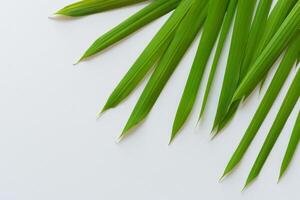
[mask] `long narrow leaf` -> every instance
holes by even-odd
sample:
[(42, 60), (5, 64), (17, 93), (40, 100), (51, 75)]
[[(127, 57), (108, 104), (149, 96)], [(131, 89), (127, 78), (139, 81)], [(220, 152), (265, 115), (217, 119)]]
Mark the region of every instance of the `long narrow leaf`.
[(115, 107), (131, 93), (144, 78), (149, 71), (158, 61), (162, 57), (169, 45), (173, 38), (178, 26), (190, 8), (193, 3), (189, 0), (185, 0), (179, 5), (171, 16), (155, 36), (127, 73), (118, 85), (110, 96), (102, 111), (103, 112), (111, 108)]
[(228, 5), (228, 0), (210, 0), (208, 10), (208, 15), (204, 25), (203, 31), (195, 59), (190, 72), (183, 94), (177, 111), (175, 119), (173, 123), (173, 127), (171, 137), (171, 141), (174, 139), (178, 132), (185, 122), (189, 115), (194, 105), (198, 92), (200, 85), (207, 63), (216, 40), (217, 40), (218, 34), (221, 28), (223, 19)]
[(242, 64), (244, 58), (246, 45), (247, 45), (247, 41), (250, 30), (252, 18), (254, 11), (256, 0), (241, 0), (238, 2), (237, 13), (233, 33), (229, 55), (223, 82), (221, 93), (218, 104), (217, 113), (215, 117), (214, 124), (213, 128), (216, 128), (223, 119), (228, 111), (231, 103), (232, 97), (238, 85)]
[(275, 120), (265, 141), (253, 166), (248, 177), (246, 182), (245, 187), (255, 180), (259, 174), (266, 160), (277, 140), (285, 124), (300, 96), (300, 71), (299, 69), (291, 85), (282, 105)]
[(197, 0), (191, 8), (179, 26), (175, 36), (167, 51), (156, 69), (150, 79), (137, 103), (122, 133), (121, 138), (122, 138), (128, 134), (128, 131), (141, 122), (148, 114), (152, 108), (160, 94), (165, 85), (179, 63), (188, 48), (196, 36), (203, 24), (205, 20), (207, 13), (207, 1), (203, 0)]
[(248, 40), (246, 50), (245, 57), (243, 61), (242, 71), (241, 74), (241, 78), (243, 78), (247, 72), (253, 58), (257, 45), (261, 43), (262, 35), (261, 33), (264, 32), (269, 13), (273, 0), (261, 0), (259, 4), (252, 24), (251, 29)]
[(288, 76), (297, 58), (298, 53), (300, 50), (300, 35), (298, 35), (293, 41), (288, 49), (277, 70), (267, 91), (256, 112), (242, 139), (226, 167), (223, 176), (225, 176), (231, 172), (238, 164), (241, 160), (252, 142), (258, 131), (265, 119), (276, 99)]
[(88, 49), (81, 58), (80, 61), (92, 56), (102, 51), (110, 46), (115, 43), (123, 39), (134, 32), (156, 19), (164, 15), (172, 10), (177, 7), (181, 0), (157, 0), (154, 1), (143, 9), (136, 13), (120, 24), (96, 40)]
[(300, 113), (299, 111), (295, 124), (287, 149), (283, 160), (281, 166), (280, 170), (280, 174), (279, 179), (283, 176), (291, 162), (296, 150), (299, 143), (300, 137)]
[(199, 117), (200, 119), (203, 114), (205, 110), (207, 102), (210, 92), (212, 84), (214, 79), (215, 73), (217, 69), (224, 45), (233, 20), (236, 9), (237, 4), (237, 0), (230, 0), (230, 3), (226, 14), (224, 20), (221, 30), (220, 36), (218, 42), (217, 48), (214, 57), (213, 64), (212, 64), (205, 92), (202, 105), (201, 107), (201, 111)]
[(236, 101), (241, 99), (245, 96), (249, 95), (257, 85), (264, 77), (273, 64), (288, 44), (299, 27), (300, 23), (300, 2), (298, 1), (279, 29), (271, 40), (261, 54), (254, 63), (250, 70), (239, 86), (235, 93), (232, 101)]
[[(261, 1), (261, 3), (258, 9), (257, 14), (255, 18), (253, 24), (254, 28), (256, 23), (261, 28), (256, 28), (256, 30), (259, 30), (258, 37), (262, 37), (258, 41), (254, 42), (250, 42), (250, 38), (247, 44), (252, 44), (257, 45), (257, 48), (254, 48), (255, 52), (254, 51), (252, 57), (251, 62), (245, 57), (244, 65), (246, 65), (246, 69), (252, 66), (255, 61), (259, 56), (266, 46), (270, 41), (284, 21), (292, 8), (296, 4), (297, 0), (279, 0), (276, 4), (269, 17), (268, 18), (266, 24), (265, 21), (266, 17), (266, 13), (258, 13), (263, 12), (270, 6), (265, 2)], [(219, 123), (218, 132), (223, 129), (233, 116), (237, 109), (240, 101), (235, 101), (231, 106), (226, 116), (220, 124)], [(265, 84), (263, 79), (260, 89)], [(246, 71), (249, 70), (244, 70), (243, 76), (244, 78)], [(261, 22), (262, 20), (262, 24), (258, 24)], [(263, 32), (263, 34), (260, 33)], [(265, 79), (266, 75), (264, 78)]]
[(261, 42), (257, 43), (258, 47), (257, 47), (251, 62), (252, 65), (259, 56), (275, 34), (286, 18), (291, 10), (294, 6), (298, 0), (278, 0), (278, 1), (272, 11), (267, 21), (266, 26), (262, 35)]
[[(271, 13), (266, 25), (265, 31), (263, 35), (260, 43), (258, 43), (258, 47), (256, 50), (255, 55), (253, 58), (251, 63), (253, 63), (263, 50), (270, 41), (287, 16), (292, 8), (296, 4), (297, 0), (278, 0), (278, 1), (275, 6)], [(263, 79), (260, 86), (260, 89), (262, 89), (264, 85), (266, 78), (267, 74)]]
[(60, 15), (62, 15), (74, 17), (84, 16), (93, 14), (110, 10), (130, 5), (142, 2), (147, 0), (83, 0), (78, 2), (71, 4), (56, 12), (55, 14)]
[[(257, 44), (259, 44), (262, 36), (261, 32), (264, 32), (264, 28), (265, 28), (270, 9), (272, 2), (272, 0), (261, 0), (259, 3), (253, 22), (251, 28), (246, 48), (245, 56), (241, 69), (239, 82), (240, 82), (248, 71), (252, 59), (255, 51), (257, 47)], [(237, 110), (239, 105), (239, 101), (235, 102), (230, 106), (229, 110), (222, 120), (219, 124), (218, 128), (218, 132), (224, 128), (227, 124), (233, 117)]]

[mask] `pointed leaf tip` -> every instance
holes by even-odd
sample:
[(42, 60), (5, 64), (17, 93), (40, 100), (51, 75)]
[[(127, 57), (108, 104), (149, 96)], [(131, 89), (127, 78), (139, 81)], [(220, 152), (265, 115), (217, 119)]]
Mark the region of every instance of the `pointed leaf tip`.
[(243, 191), (251, 185), (257, 177), (258, 176), (251, 177), (249, 176), (242, 190)]
[(179, 131), (172, 131), (172, 133), (169, 141), (169, 145), (173, 142), (178, 132)]

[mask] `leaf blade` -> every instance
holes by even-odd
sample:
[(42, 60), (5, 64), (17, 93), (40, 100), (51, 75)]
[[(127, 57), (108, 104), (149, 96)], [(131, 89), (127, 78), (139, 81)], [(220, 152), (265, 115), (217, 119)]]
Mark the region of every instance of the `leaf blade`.
[(231, 172), (239, 163), (243, 157), (253, 140), (275, 101), (290, 72), (297, 57), (297, 53), (300, 49), (300, 36), (297, 36), (291, 44), (281, 62), (277, 70), (267, 91), (263, 98), (252, 119), (247, 129), (238, 146), (231, 157), (224, 171), (223, 176), (225, 176)]
[(300, 137), (300, 112), (299, 112), (293, 129), (292, 134), (290, 138), (288, 146), (286, 150), (286, 152), (281, 165), (279, 179), (281, 179), (283, 175), (284, 175), (290, 164), (294, 155), (296, 150), (299, 143)]
[(169, 12), (178, 6), (181, 0), (156, 0), (144, 8), (127, 19), (111, 30), (100, 37), (88, 48), (80, 59), (79, 62), (86, 59), (99, 53), (113, 44), (118, 42), (139, 29), (144, 26), (156, 19)]
[(224, 78), (218, 104), (217, 111), (214, 122), (213, 129), (215, 129), (222, 120), (226, 114), (230, 106), (232, 97), (238, 85), (240, 70), (241, 72), (242, 63), (245, 53), (245, 49), (248, 37), (250, 30), (252, 16), (255, 8), (256, 0), (242, 0), (238, 2), (236, 19), (234, 27), (230, 49), (226, 67)]
[(155, 70), (146, 86), (133, 111), (121, 135), (121, 139), (122, 138), (128, 135), (128, 131), (130, 130), (142, 121), (148, 114), (152, 108), (158, 97), (173, 72), (188, 48), (196, 36), (205, 20), (206, 16), (206, 1), (200, 1), (196, 0), (194, 4), (191, 9), (181, 23), (177, 31), (173, 40), (166, 53), (162, 59), (159, 65)]
[(300, 2), (297, 3), (292, 10), (279, 29), (271, 40), (261, 54), (257, 59), (237, 89), (234, 95), (232, 102), (242, 99), (244, 96), (248, 96), (256, 86), (263, 78), (276, 60), (282, 52), (286, 47), (296, 32), (300, 23)]
[(148, 0), (83, 0), (71, 4), (61, 9), (54, 14), (75, 17), (79, 17), (93, 14), (110, 10), (130, 5), (139, 3)]
[[(292, 8), (296, 4), (297, 0), (287, 0), (289, 1), (283, 0), (279, 0), (271, 13), (266, 26), (266, 30), (264, 34), (263, 35), (262, 40), (258, 45), (255, 58), (257, 58), (262, 51), (266, 46), (268, 43), (272, 38), (289, 13)], [(266, 78), (265, 76), (260, 85), (260, 90), (263, 88)], [(256, 60), (254, 59), (251, 61), (253, 62)]]
[[(240, 75), (239, 82), (240, 84), (240, 82), (248, 71), (256, 49), (257, 48), (257, 44), (259, 44), (262, 36), (261, 32), (264, 32), (264, 29), (266, 25), (269, 12), (271, 7), (272, 1), (273, 0), (261, 0), (259, 3), (254, 19), (252, 23), (247, 43), (245, 54), (240, 71)], [(227, 125), (234, 116), (236, 112), (238, 109), (240, 101), (236, 101), (229, 107), (228, 111), (224, 116), (222, 120), (219, 124), (217, 132), (218, 133)]]
[(108, 99), (101, 113), (107, 110), (115, 107), (127, 97), (136, 87), (144, 78), (146, 75), (155, 64), (164, 54), (169, 45), (173, 38), (178, 26), (192, 5), (191, 1), (183, 1), (176, 9), (171, 16), (154, 37), (129, 70), (114, 90)]
[(193, 65), (192, 65), (188, 79), (178, 107), (176, 115), (173, 124), (172, 132), (170, 141), (172, 141), (178, 133), (184, 124), (188, 117), (194, 105), (198, 92), (200, 85), (207, 63), (216, 40), (217, 40), (218, 34), (221, 28), (222, 22), (227, 8), (228, 2), (227, 0), (210, 0), (208, 10), (208, 15), (204, 25), (204, 29), (202, 35)]
[(237, 4), (237, 0), (231, 0), (225, 17), (224, 20), (219, 39), (216, 51), (214, 57), (213, 64), (212, 64), (207, 83), (203, 100), (199, 117), (199, 120), (203, 115), (205, 110), (212, 85), (214, 78), (219, 62), (222, 52), (229, 31), (233, 20), (236, 9)]
[(250, 172), (246, 182), (245, 187), (247, 186), (257, 178), (266, 160), (277, 140), (285, 124), (300, 96), (300, 71), (299, 69), (293, 81), (283, 102), (274, 122), (262, 147), (254, 164)]

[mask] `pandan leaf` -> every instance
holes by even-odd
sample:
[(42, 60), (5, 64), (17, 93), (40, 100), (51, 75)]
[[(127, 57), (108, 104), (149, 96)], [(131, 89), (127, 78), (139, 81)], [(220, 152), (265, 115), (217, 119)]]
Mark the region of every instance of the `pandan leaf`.
[(243, 78), (246, 74), (247, 73), (254, 55), (257, 45), (261, 43), (262, 35), (261, 33), (263, 33), (265, 29), (268, 17), (273, 0), (261, 0), (259, 3), (254, 19), (252, 24), (251, 29), (248, 40), (246, 50), (245, 57), (243, 61), (242, 71), (241, 74), (241, 78)]
[(219, 38), (218, 43), (211, 68), (209, 75), (208, 81), (206, 87), (200, 114), (199, 119), (201, 118), (204, 113), (211, 88), (217, 68), (222, 52), (226, 39), (232, 23), (236, 9), (237, 4), (237, 0), (230, 0), (230, 2), (224, 20)]
[(83, 0), (78, 2), (77, 2), (67, 6), (60, 10), (54, 14), (61, 15), (69, 16), (73, 17), (77, 17), (89, 15), (114, 9), (134, 4), (136, 4), (147, 0)]
[(173, 38), (178, 26), (189, 10), (194, 1), (184, 0), (179, 5), (171, 16), (155, 36), (130, 69), (118, 85), (110, 96), (102, 111), (103, 112), (111, 108), (115, 107), (131, 93), (144, 78), (149, 71), (159, 60), (164, 54), (169, 45)]
[(223, 119), (219, 124), (215, 133), (214, 137), (216, 137), (226, 126), (232, 119), (234, 116), (236, 112), (239, 107), (240, 103), (240, 101), (236, 101), (234, 102), (230, 105), (229, 109)]
[(190, 45), (192, 43), (203, 24), (207, 15), (207, 0), (196, 0), (191, 8), (179, 26), (174, 38), (159, 64), (155, 70), (146, 86), (133, 111), (122, 133), (121, 138), (125, 137), (128, 133), (128, 131), (141, 122), (149, 113), (156, 101), (168, 80), (172, 74)]
[[(265, 28), (268, 16), (272, 2), (272, 0), (261, 0), (259, 3), (253, 22), (251, 28), (246, 48), (245, 56), (241, 69), (239, 82), (240, 82), (248, 71), (250, 65), (253, 58), (254, 53), (257, 47), (257, 44), (259, 44), (262, 36), (261, 32), (264, 32), (264, 28)], [(228, 123), (233, 117), (237, 110), (239, 106), (239, 101), (232, 103), (227, 113), (219, 124), (218, 128), (218, 132), (220, 132)]]
[(229, 0), (210, 0), (208, 8), (208, 15), (204, 25), (203, 33), (202, 34), (196, 56), (189, 75), (182, 97), (177, 111), (173, 126), (171, 137), (171, 141), (174, 139), (180, 129), (183, 125), (187, 119), (194, 105), (205, 69), (212, 50), (217, 39), (219, 31), (220, 31), (225, 13), (228, 5)]
[(223, 177), (230, 173), (238, 164), (241, 160), (252, 142), (258, 131), (265, 119), (276, 99), (288, 76), (291, 71), (296, 60), (300, 49), (300, 35), (297, 35), (291, 44), (284, 56), (275, 74), (269, 87), (258, 108), (253, 118), (237, 148), (234, 153), (226, 167), (224, 172)]
[(241, 99), (245, 96), (249, 95), (257, 85), (264, 77), (273, 64), (280, 55), (292, 38), (295, 33), (296, 33), (298, 28), (300, 24), (300, 2), (298, 1), (279, 29), (271, 40), (261, 54), (254, 63), (250, 70), (239, 86), (235, 93), (232, 101), (236, 101)]
[[(267, 22), (265, 31), (262, 37), (262, 39), (260, 43), (258, 43), (258, 47), (256, 50), (255, 56), (253, 57), (252, 62), (253, 63), (263, 50), (272, 38), (289, 13), (294, 6), (296, 4), (297, 0), (278, 0), (278, 1), (273, 9)], [(260, 91), (263, 87), (266, 79), (267, 74), (263, 79), (260, 86)]]
[(280, 109), (272, 126), (264, 143), (254, 164), (251, 170), (246, 182), (245, 187), (255, 180), (258, 176), (266, 160), (277, 140), (286, 122), (299, 98), (300, 94), (300, 71), (299, 69), (291, 85)]
[(282, 163), (281, 166), (279, 179), (283, 176), (291, 162), (296, 150), (299, 143), (300, 137), (300, 111), (296, 120), (296, 121), (295, 125), (293, 129), (292, 133), (287, 149)]
[(136, 13), (120, 24), (96, 40), (88, 49), (80, 59), (79, 62), (94, 55), (100, 52), (131, 34), (154, 20), (162, 16), (171, 11), (178, 6), (181, 0), (155, 0), (150, 4), (143, 9)]
[(237, 7), (237, 13), (235, 21), (231, 44), (229, 55), (226, 68), (220, 96), (217, 111), (217, 113), (215, 117), (213, 129), (215, 129), (223, 119), (228, 111), (231, 103), (232, 97), (238, 85), (239, 81), (242, 64), (245, 53), (245, 49), (247, 44), (247, 41), (250, 30), (253, 13), (255, 8), (256, 0), (239, 0)]
[(278, 1), (272, 11), (268, 19), (260, 42), (259, 42), (253, 57), (252, 58), (251, 64), (253, 64), (257, 58), (268, 44), (272, 38), (278, 30), (288, 15), (291, 10), (294, 6), (298, 0), (278, 0)]

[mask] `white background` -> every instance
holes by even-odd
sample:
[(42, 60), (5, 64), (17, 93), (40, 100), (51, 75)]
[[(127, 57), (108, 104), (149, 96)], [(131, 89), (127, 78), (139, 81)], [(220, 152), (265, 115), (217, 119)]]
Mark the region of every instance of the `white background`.
[[(226, 54), (223, 57), (204, 120), (195, 128), (195, 124), (200, 107), (204, 88), (202, 87), (197, 104), (189, 121), (179, 136), (170, 147), (168, 144), (172, 123), (193, 58), (197, 45), (196, 41), (168, 83), (147, 119), (134, 134), (117, 145), (116, 140), (141, 92), (145, 82), (122, 104), (96, 120), (96, 113), (104, 104), (112, 90), (166, 19), (163, 17), (94, 59), (75, 66), (71, 65), (77, 60), (92, 41), (144, 6), (144, 4), (75, 20), (49, 20), (49, 15), (72, 1), (68, 0), (51, 0), (45, 1), (27, 0), (25, 1), (5, 1), (1, 3), (0, 22), (0, 47), (1, 51), (0, 84), (0, 200), (106, 200), (129, 199), (133, 200), (232, 199), (297, 199), (300, 181), (299, 153), (285, 176), (278, 185), (277, 180), (280, 165), (299, 106), (295, 110), (265, 165), (259, 178), (245, 191), (241, 192), (244, 182), (282, 101), (285, 92), (280, 96), (238, 169), (220, 184), (218, 180), (226, 164), (243, 134), (261, 98), (256, 91), (246, 104), (242, 106), (230, 126), (218, 137), (211, 142), (209, 136), (220, 90), (225, 63)], [(291, 76), (284, 89), (286, 91), (288, 85), (291, 81)]]

